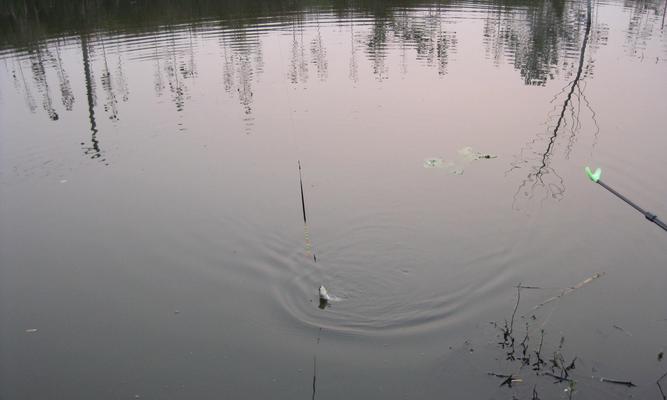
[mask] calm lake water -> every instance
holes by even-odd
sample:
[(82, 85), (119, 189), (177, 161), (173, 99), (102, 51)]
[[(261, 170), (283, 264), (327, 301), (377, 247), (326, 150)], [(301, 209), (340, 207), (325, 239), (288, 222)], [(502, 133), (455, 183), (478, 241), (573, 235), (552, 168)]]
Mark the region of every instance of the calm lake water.
[[(585, 176), (583, 166), (602, 167), (604, 181), (653, 213), (667, 217), (667, 99), (667, 1), (332, 1), (68, 1), (8, 0), (0, 3), (0, 399), (587, 399), (664, 398), (656, 381), (667, 369), (667, 234)], [(318, 286), (324, 285), (334, 300), (320, 308)], [(633, 382), (635, 388), (604, 379)]]

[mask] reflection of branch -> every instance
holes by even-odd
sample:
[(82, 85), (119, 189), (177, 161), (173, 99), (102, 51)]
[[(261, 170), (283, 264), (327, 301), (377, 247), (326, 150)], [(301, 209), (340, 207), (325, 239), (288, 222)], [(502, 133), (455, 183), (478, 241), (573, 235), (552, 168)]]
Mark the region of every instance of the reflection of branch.
[(18, 59), (18, 63), (19, 71), (21, 75), (23, 85), (26, 104), (29, 108), (30, 112), (35, 113), (36, 109), (35, 101), (29, 86), (26, 81), (22, 66), (22, 63), (20, 59)]
[(369, 56), (370, 56), (373, 66), (373, 72), (376, 76), (378, 80), (386, 79), (387, 67), (386, 69), (385, 62), (386, 54), (385, 49), (387, 38), (387, 29), (385, 21), (382, 19), (375, 19), (370, 37), (367, 44)]
[(354, 21), (354, 17), (352, 14), (350, 17), (350, 32), (351, 54), (349, 66), (349, 77), (354, 83), (358, 83), (358, 65), (357, 61), (355, 40)]
[(591, 118), (594, 123), (595, 128), (594, 135), (594, 140), (592, 146), (592, 148), (596, 148), (597, 142), (600, 130), (599, 124), (597, 120), (597, 115), (593, 108), (592, 107), (585, 94), (585, 90), (587, 85), (587, 82), (584, 82), (584, 90), (580, 92), (583, 99), (587, 109), (591, 112)]
[(538, 175), (542, 174), (543, 169), (547, 167), (548, 161), (559, 130), (564, 119), (566, 110), (571, 101), (574, 92), (582, 75), (584, 64), (586, 47), (588, 43), (592, 21), (591, 14), (591, 0), (589, 0), (587, 7), (587, 15), (585, 32), (580, 54), (577, 72), (562, 108), (559, 118), (554, 129), (548, 145), (543, 157), (542, 164), (538, 169), (536, 173)]
[(167, 70), (169, 81), (169, 86), (172, 93), (173, 100), (176, 106), (177, 111), (181, 112), (184, 108), (185, 99), (184, 98), (184, 89), (181, 84), (178, 78), (176, 55), (176, 47), (175, 34), (172, 27), (171, 36), (171, 64), (167, 64)]
[(46, 111), (50, 119), (54, 121), (60, 119), (53, 105), (51, 97), (42, 55), (42, 51), (38, 44), (35, 56), (31, 56), (31, 65), (33, 74), (33, 78), (38, 89), (41, 93), (43, 98), (42, 102), (44, 110)]
[[(261, 42), (257, 38), (258, 33), (252, 36), (252, 40), (247, 36), (245, 32), (239, 32), (236, 37), (232, 37), (232, 42), (228, 43), (222, 34), (221, 44), (224, 59), (223, 68), (223, 82), (225, 91), (231, 94), (235, 92), (243, 111), (243, 120), (245, 124), (246, 133), (251, 133), (252, 127), (254, 122), (253, 109), (253, 95), (252, 85), (255, 74), (262, 72), (263, 59), (261, 47)], [(293, 48), (291, 71), (290, 72), (290, 80), (295, 81), (296, 66), (294, 57), (296, 53)]]
[(129, 99), (129, 88), (124, 74), (121, 56), (121, 52), (119, 46), (119, 40), (116, 45), (117, 57), (116, 82), (117, 82), (118, 90), (121, 96), (122, 102), (127, 102)]
[(59, 80), (60, 84), (62, 102), (64, 106), (67, 111), (71, 111), (73, 107), (74, 99), (69, 79), (65, 70), (63, 66), (60, 51), (60, 41), (58, 38), (56, 41), (56, 49), (57, 63), (56, 67)]
[[(564, 195), (565, 189), (564, 181), (549, 164), (560, 131), (568, 126), (567, 115), (571, 117), (570, 136), (564, 157), (568, 158), (576, 140), (576, 134), (581, 128), (580, 114), (581, 108), (581, 99), (584, 98), (587, 108), (592, 111), (590, 104), (584, 95), (580, 85), (583, 76), (587, 48), (589, 40), (592, 22), (592, 11), (591, 0), (587, 4), (587, 11), (584, 36), (581, 47), (577, 71), (573, 80), (556, 95), (554, 100), (567, 89), (567, 95), (560, 109), (556, 123), (548, 138), (546, 149), (537, 154), (541, 154), (539, 162), (519, 186), (514, 196), (514, 208), (521, 193), (526, 200), (531, 200), (534, 196), (535, 191), (539, 188), (543, 189), (546, 195), (559, 200)], [(557, 177), (555, 182), (548, 183), (545, 178), (550, 175)], [(520, 167), (519, 163), (514, 162), (509, 172)], [(534, 139), (521, 152), (535, 144), (538, 139)], [(572, 99), (576, 90), (576, 110)], [(593, 111), (593, 119), (597, 127), (597, 122)]]
[(106, 51), (103, 38), (100, 38), (103, 53), (104, 65), (104, 69), (101, 76), (102, 89), (106, 92), (107, 96), (107, 100), (104, 106), (105, 111), (109, 112), (109, 119), (114, 120), (118, 120), (118, 114), (117, 101), (116, 96), (113, 89), (113, 85), (111, 73), (109, 69)]
[(317, 68), (317, 74), (320, 80), (324, 81), (327, 77), (328, 73), (328, 62), (326, 56), (326, 49), (323, 44), (321, 33), (319, 20), (316, 13), (316, 35), (311, 44), (311, 51), (313, 55), (313, 62)]
[(572, 31), (566, 20), (572, 10), (565, 10), (565, 1), (553, 1), (551, 2), (533, 2), (530, 7), (523, 8), (509, 7), (502, 5), (491, 8), (485, 22), (484, 31), (487, 57), (492, 58), (497, 64), (507, 53), (507, 58), (519, 72), (526, 85), (537, 85), (544, 86), (549, 79), (553, 79), (553, 70), (559, 65), (566, 67), (568, 63), (559, 62), (563, 50), (572, 47), (579, 42), (578, 31)]
[(188, 30), (189, 36), (189, 46), (190, 64), (187, 70), (182, 66), (182, 71), (184, 79), (191, 77), (196, 77), (196, 70), (194, 50), (193, 43), (192, 26), (190, 26)]
[[(383, 43), (389, 39), (391, 33), (393, 40), (400, 43), (401, 53), (401, 74), (407, 74), (407, 58), (406, 51), (408, 46), (414, 46), (417, 60), (424, 61), (428, 67), (437, 67), (439, 76), (447, 74), (450, 53), (456, 50), (457, 41), (455, 33), (443, 30), (443, 22), (442, 9), (439, 5), (433, 10), (429, 9), (427, 15), (411, 15), (405, 10), (392, 16), (385, 25), (387, 32), (377, 31), (382, 35), (374, 35), (371, 39), (376, 49), (383, 50), (378, 44), (386, 45)], [(377, 38), (381, 39), (382, 43), (375, 43)], [(383, 68), (379, 72), (386, 72)], [(376, 55), (372, 51), (371, 56)]]
[(101, 157), (101, 151), (97, 137), (98, 131), (95, 116), (95, 112), (94, 108), (96, 103), (94, 78), (92, 72), (90, 63), (89, 52), (88, 39), (86, 35), (82, 35), (80, 40), (82, 53), (87, 102), (88, 104), (88, 113), (90, 125), (91, 137), (91, 147), (85, 148), (84, 152), (92, 158), (96, 159)]
[(225, 34), (220, 35), (221, 41), (221, 45), (223, 52), (223, 82), (224, 88), (226, 92), (230, 93), (233, 85), (234, 73), (233, 63), (230, 56), (229, 58), (227, 52), (227, 47), (225, 40)]
[[(654, 33), (654, 24), (657, 24), (657, 19), (649, 16), (648, 10), (651, 8), (655, 15), (659, 15), (658, 6), (657, 1), (639, 1), (631, 3), (631, 12), (627, 30), (626, 40), (626, 44), (629, 54), (637, 57), (643, 60), (644, 56), (644, 51), (647, 47), (647, 45)], [(660, 30), (664, 28), (664, 12)], [(667, 2), (665, 8), (667, 11)]]
[(153, 38), (153, 44), (155, 53), (154, 56), (155, 60), (154, 83), (154, 89), (157, 96), (160, 97), (165, 86), (163, 81), (162, 70), (160, 63), (160, 57), (158, 53), (158, 45), (156, 35)]
[(298, 28), (299, 34), (297, 37), (297, 19), (300, 16), (296, 13), (292, 22), (292, 44), (290, 64), (290, 71), (289, 73), (290, 79), (293, 84), (302, 83), (306, 83), (308, 79), (308, 66), (305, 57), (305, 52), (303, 40), (303, 27), (301, 23)]

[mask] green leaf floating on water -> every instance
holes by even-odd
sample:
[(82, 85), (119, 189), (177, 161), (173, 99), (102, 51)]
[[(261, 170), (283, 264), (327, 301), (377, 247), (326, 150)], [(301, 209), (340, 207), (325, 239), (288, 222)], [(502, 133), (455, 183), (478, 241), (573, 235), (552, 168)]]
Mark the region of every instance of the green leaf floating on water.
[(437, 168), (441, 167), (443, 162), (441, 159), (437, 158), (428, 158), (424, 160), (424, 167), (427, 168)]
[(472, 149), (471, 147), (464, 147), (458, 150), (458, 154), (466, 161), (472, 161), (476, 159), (476, 154)]
[(455, 161), (448, 161), (438, 158), (428, 158), (424, 160), (424, 167), (430, 169), (437, 168), (446, 170), (448, 174), (457, 175), (462, 175), (464, 172), (465, 166), (471, 162), (476, 160), (497, 158), (496, 155), (478, 152), (474, 150), (469, 146), (465, 146), (457, 151), (459, 160)]
[(471, 147), (468, 146), (458, 150), (458, 152), (465, 160), (472, 161), (482, 159), (488, 159), (497, 158), (497, 156), (491, 154), (474, 151)]

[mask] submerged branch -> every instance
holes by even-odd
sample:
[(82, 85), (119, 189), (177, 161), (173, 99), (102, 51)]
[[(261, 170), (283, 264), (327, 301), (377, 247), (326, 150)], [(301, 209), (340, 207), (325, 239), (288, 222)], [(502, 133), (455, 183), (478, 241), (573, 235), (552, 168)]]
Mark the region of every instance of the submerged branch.
[(571, 287), (564, 289), (558, 296), (554, 296), (535, 306), (529, 311), (531, 312), (541, 308), (547, 304), (557, 300), (568, 294), (569, 294), (582, 287), (601, 277), (606, 273), (603, 272), (601, 273), (596, 273), (590, 277), (589, 277), (575, 285)]
[(663, 400), (667, 400), (667, 396), (664, 392), (660, 382), (663, 379), (667, 376), (667, 372), (657, 379), (656, 383), (659, 389), (662, 396)]
[(600, 380), (602, 382), (610, 383), (628, 386), (629, 387), (636, 387), (636, 385), (630, 381), (618, 380), (614, 379), (610, 379), (602, 377)]

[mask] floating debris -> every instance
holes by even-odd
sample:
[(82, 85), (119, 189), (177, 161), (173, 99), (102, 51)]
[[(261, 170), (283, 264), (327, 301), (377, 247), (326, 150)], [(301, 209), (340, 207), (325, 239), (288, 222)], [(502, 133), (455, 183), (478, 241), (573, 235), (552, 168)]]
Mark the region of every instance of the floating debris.
[(606, 273), (603, 272), (601, 273), (596, 273), (590, 277), (589, 277), (575, 285), (574, 286), (563, 289), (561, 293), (558, 295), (550, 298), (532, 308), (529, 312), (531, 312), (543, 307), (547, 304), (559, 299), (568, 294), (572, 293), (572, 292), (601, 277)]
[(443, 160), (438, 158), (428, 158), (424, 160), (424, 167), (427, 168), (439, 168), (443, 165)]
[(332, 299), (327, 290), (322, 284), (319, 288), (319, 296), (320, 300), (329, 301), (333, 300)]
[(464, 167), (471, 162), (476, 160), (497, 158), (497, 156), (495, 155), (477, 152), (468, 146), (457, 151), (459, 159), (458, 161), (448, 161), (435, 157), (425, 159), (423, 164), (425, 168), (434, 169), (445, 169), (449, 174), (456, 175), (462, 175), (464, 171)]
[(26, 329), (25, 332), (28, 333), (35, 333), (39, 330), (37, 329), (32, 328), (30, 329)]
[(321, 309), (325, 309), (333, 299), (332, 298), (329, 294), (326, 288), (322, 285), (319, 288), (319, 308)]
[(617, 325), (612, 325), (615, 329), (620, 331), (628, 336), (632, 336), (632, 334), (621, 327)]
[(492, 372), (488, 372), (487, 374), (495, 377), (502, 378), (503, 380), (500, 385), (500, 387), (507, 385), (507, 386), (511, 388), (513, 383), (522, 383), (523, 381), (524, 380), (511, 374), (510, 375), (500, 374)]
[(472, 161), (482, 159), (488, 159), (497, 158), (497, 156), (492, 154), (482, 153), (475, 151), (469, 146), (458, 150), (458, 152), (465, 160)]
[(556, 375), (556, 374), (549, 372), (544, 372), (543, 375), (551, 377), (555, 379), (557, 383), (564, 382), (573, 382), (573, 380), (568, 377)]
[(437, 158), (428, 158), (424, 160), (424, 168), (433, 169), (444, 169), (448, 173), (454, 175), (462, 175), (464, 171), (463, 166), (458, 165), (451, 161), (445, 161), (441, 159)]
[(630, 381), (618, 380), (614, 379), (610, 379), (602, 377), (600, 380), (602, 382), (610, 383), (628, 386), (629, 387), (636, 387), (636, 385)]

